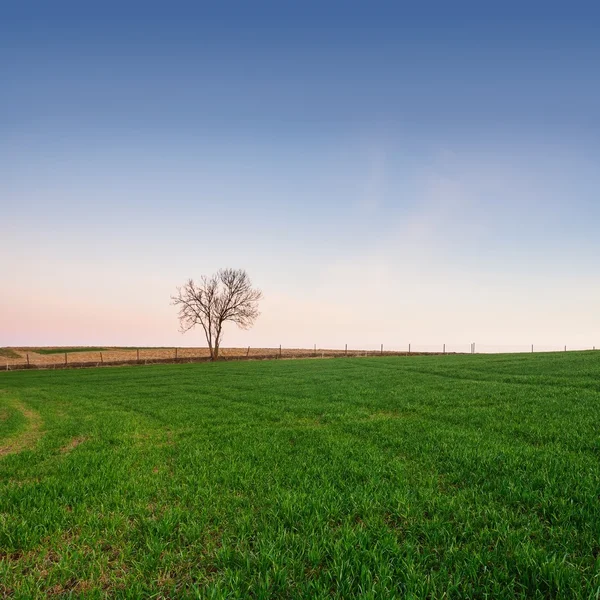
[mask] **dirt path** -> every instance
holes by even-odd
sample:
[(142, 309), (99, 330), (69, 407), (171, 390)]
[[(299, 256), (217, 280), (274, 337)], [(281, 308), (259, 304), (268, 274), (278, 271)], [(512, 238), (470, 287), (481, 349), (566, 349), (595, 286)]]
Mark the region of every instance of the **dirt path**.
[(11, 401), (11, 406), (22, 413), (27, 420), (27, 424), (25, 429), (14, 436), (0, 443), (0, 458), (9, 454), (17, 453), (34, 446), (34, 445), (42, 434), (42, 426), (43, 422), (38, 412), (28, 408), (20, 402), (16, 401)]

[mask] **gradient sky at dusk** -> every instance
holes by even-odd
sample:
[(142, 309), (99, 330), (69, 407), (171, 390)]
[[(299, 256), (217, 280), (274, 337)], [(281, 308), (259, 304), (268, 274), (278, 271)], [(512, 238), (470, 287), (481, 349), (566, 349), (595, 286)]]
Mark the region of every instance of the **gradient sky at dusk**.
[(2, 3), (0, 20), (0, 345), (204, 345), (200, 331), (181, 336), (169, 297), (184, 280), (228, 266), (245, 268), (264, 294), (261, 317), (252, 331), (227, 330), (224, 345), (355, 347), (456, 344), (467, 348), (472, 340), (499, 348), (519, 345), (600, 346), (600, 5), (562, 2), (443, 3), (311, 2), (133, 3), (25, 2)]

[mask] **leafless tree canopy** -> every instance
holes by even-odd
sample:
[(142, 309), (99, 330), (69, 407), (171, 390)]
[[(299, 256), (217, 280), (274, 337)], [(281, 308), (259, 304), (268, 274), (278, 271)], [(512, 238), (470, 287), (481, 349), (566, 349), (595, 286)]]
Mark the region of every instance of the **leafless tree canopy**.
[(261, 291), (252, 287), (250, 279), (243, 269), (222, 269), (210, 277), (202, 276), (197, 284), (191, 278), (184, 286), (177, 288), (177, 294), (171, 297), (173, 304), (179, 308), (178, 316), (182, 333), (189, 331), (197, 325), (201, 325), (205, 333), (212, 360), (217, 360), (222, 339), (224, 322), (232, 321), (240, 328), (249, 329), (259, 315), (258, 303), (262, 296)]

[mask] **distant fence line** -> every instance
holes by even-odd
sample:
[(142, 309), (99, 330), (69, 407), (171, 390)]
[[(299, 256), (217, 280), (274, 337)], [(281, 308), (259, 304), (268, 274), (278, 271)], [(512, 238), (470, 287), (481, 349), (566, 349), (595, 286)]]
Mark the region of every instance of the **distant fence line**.
[[(64, 353), (64, 360), (51, 362), (32, 361), (28, 352), (22, 362), (6, 363), (4, 371), (35, 369), (58, 369), (115, 366), (165, 364), (176, 364), (212, 362), (210, 355), (193, 356), (180, 354), (178, 348), (172, 348), (172, 355), (167, 357), (144, 356), (136, 349), (136, 358), (107, 359), (104, 352), (97, 352), (97, 360), (93, 360), (88, 357), (86, 361), (69, 358), (69, 352)], [(284, 349), (280, 345), (279, 349), (270, 349), (250, 354), (250, 347), (248, 347), (245, 354), (219, 354), (218, 362), (266, 360), (312, 358), (370, 357), (379, 356), (434, 355), (443, 353), (400, 351), (347, 350), (327, 350), (315, 349), (311, 351), (304, 350)]]
[[(164, 348), (124, 349), (116, 348), (99, 351), (75, 351), (42, 355), (32, 352), (21, 351), (26, 355), (18, 361), (6, 359), (5, 371), (33, 369), (54, 369), (159, 364), (173, 364), (211, 362), (206, 348), (202, 355), (188, 353), (199, 348), (176, 348)], [(433, 345), (414, 345), (409, 343), (405, 350), (386, 350), (382, 343), (378, 349), (356, 350), (349, 350), (347, 343), (344, 349), (318, 349), (316, 343), (312, 349), (284, 349), (281, 344), (279, 348), (255, 349), (251, 352), (251, 347), (232, 349), (222, 349), (218, 361), (267, 360), (286, 359), (391, 356), (421, 356), (492, 353), (557, 352), (569, 351), (568, 346), (503, 346), (511, 350), (498, 351), (502, 346), (480, 345), (471, 343), (468, 349), (463, 346), (442, 344), (437, 347)], [(134, 352), (136, 357), (109, 357), (112, 355), (126, 352)], [(40, 361), (39, 356), (54, 356), (57, 360)], [(596, 350), (595, 345), (590, 348), (575, 347), (570, 350)], [(76, 355), (81, 353), (86, 355), (84, 360), (77, 360)], [(31, 361), (30, 354), (35, 354), (36, 359)]]

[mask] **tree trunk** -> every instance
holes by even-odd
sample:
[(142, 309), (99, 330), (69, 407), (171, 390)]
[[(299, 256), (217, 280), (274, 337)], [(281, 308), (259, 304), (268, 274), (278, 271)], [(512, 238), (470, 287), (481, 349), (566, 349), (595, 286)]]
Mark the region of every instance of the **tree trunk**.
[(222, 329), (220, 323), (216, 328), (216, 330), (214, 336), (214, 351), (212, 360), (217, 362), (219, 355), (220, 345)]

